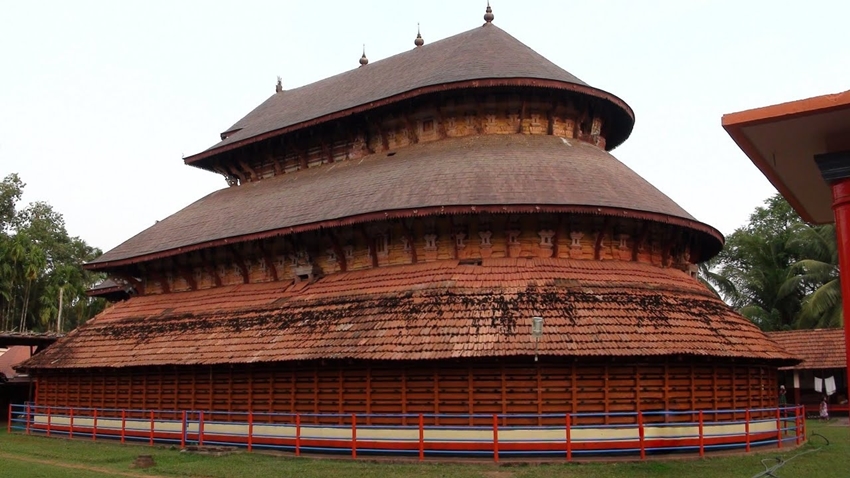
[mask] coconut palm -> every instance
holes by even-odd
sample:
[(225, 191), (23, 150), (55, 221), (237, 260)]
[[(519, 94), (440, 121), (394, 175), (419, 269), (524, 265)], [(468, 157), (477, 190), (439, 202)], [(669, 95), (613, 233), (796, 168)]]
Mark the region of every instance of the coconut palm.
[(837, 327), (843, 325), (843, 314), (838, 262), (838, 250), (834, 224), (819, 226), (800, 225), (794, 228), (794, 232), (787, 245), (795, 250), (800, 259), (791, 266), (791, 274), (783, 286), (784, 291), (795, 289), (804, 291), (805, 295), (796, 325), (797, 328), (814, 328)]

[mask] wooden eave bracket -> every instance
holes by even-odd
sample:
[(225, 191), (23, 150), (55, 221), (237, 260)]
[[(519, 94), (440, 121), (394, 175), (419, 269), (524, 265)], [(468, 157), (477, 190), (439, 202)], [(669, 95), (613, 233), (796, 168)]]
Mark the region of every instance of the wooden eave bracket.
[(273, 280), (275, 282), (279, 280), (279, 277), (276, 265), (274, 260), (268, 249), (264, 246), (262, 241), (258, 242), (260, 251), (268, 269), (271, 271)]
[(340, 267), (341, 272), (347, 272), (347, 261), (337, 236), (332, 230), (328, 230), (328, 237), (335, 254), (337, 257), (337, 261)]
[(644, 244), (648, 238), (649, 230), (649, 224), (645, 221), (633, 245), (632, 254), (632, 261), (637, 261), (640, 249)]
[(233, 256), (236, 264), (239, 269), (242, 276), (243, 281), (244, 285), (250, 282), (250, 278), (248, 269), (242, 256), (234, 246), (229, 248)]
[(411, 260), (414, 265), (418, 262), (416, 249), (414, 241), (414, 237), (411, 229), (408, 225), (406, 221), (401, 221), (401, 225), (405, 236), (408, 242), (410, 248)]
[(601, 253), (601, 246), (603, 238), (610, 228), (611, 224), (611, 217), (607, 216), (604, 221), (602, 226), (597, 233), (595, 242), (594, 247), (594, 260), (599, 260)]
[(367, 233), (364, 227), (360, 227), (359, 230), (368, 245), (369, 254), (371, 259), (372, 267), (378, 267), (378, 259), (376, 250), (375, 246), (375, 242)]

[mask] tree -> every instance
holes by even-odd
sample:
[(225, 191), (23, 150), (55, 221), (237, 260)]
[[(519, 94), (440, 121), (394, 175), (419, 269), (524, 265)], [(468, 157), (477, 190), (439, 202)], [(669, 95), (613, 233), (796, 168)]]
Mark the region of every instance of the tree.
[(5, 330), (30, 330), (43, 331), (54, 329), (59, 310), (59, 294), (63, 295), (62, 312), (67, 321), (63, 320), (70, 328), (83, 323), (104, 307), (104, 300), (87, 297), (84, 292), (103, 279), (102, 275), (83, 270), (82, 264), (102, 254), (98, 249), (88, 246), (82, 239), (68, 235), (62, 215), (45, 202), (34, 202), (20, 210), (16, 209), (25, 185), (16, 174), (10, 174), (0, 184), (0, 326)]
[(805, 295), (796, 324), (796, 328), (817, 328), (840, 327), (843, 323), (843, 313), (838, 261), (838, 249), (834, 224), (819, 226), (803, 225), (794, 228), (794, 234), (788, 244), (800, 259), (792, 265), (791, 275), (783, 286), (784, 290), (800, 289)]
[(780, 194), (776, 194), (765, 202), (765, 206), (757, 208), (751, 216), (747, 225), (734, 231), (727, 239), (725, 248), (718, 257), (718, 274), (735, 287), (725, 290), (724, 299), (764, 330), (782, 330), (794, 327), (805, 293), (800, 287), (783, 287), (789, 277), (793, 275), (792, 267), (801, 258), (789, 244), (795, 229), (804, 223)]

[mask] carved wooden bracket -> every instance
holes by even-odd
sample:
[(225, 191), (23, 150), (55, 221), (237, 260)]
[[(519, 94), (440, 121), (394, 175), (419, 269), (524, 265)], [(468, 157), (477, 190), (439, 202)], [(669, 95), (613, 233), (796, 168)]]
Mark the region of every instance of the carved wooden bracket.
[(609, 229), (611, 225), (611, 217), (607, 216), (604, 221), (602, 226), (598, 232), (596, 238), (594, 248), (594, 260), (600, 260), (602, 241), (606, 233)]
[(408, 225), (406, 221), (401, 221), (401, 225), (403, 230), (404, 235), (407, 239), (408, 243), (410, 247), (411, 260), (412, 264), (416, 264), (418, 260), (417, 258), (417, 254), (414, 240), (414, 236), (411, 229)]
[(222, 278), (219, 274), (217, 265), (212, 261), (207, 267), (208, 271), (213, 278), (214, 286), (218, 287), (222, 286)]
[(273, 281), (278, 281), (279, 277), (275, 261), (272, 255), (269, 251), (264, 245), (261, 240), (258, 245), (267, 269), (271, 272)]
[(179, 267), (178, 270), (178, 274), (186, 281), (190, 288), (190, 290), (198, 290), (198, 285), (193, 273), (192, 269), (188, 267)]
[(333, 250), (337, 258), (337, 261), (340, 267), (341, 272), (347, 272), (347, 260), (345, 255), (342, 249), (339, 241), (337, 236), (332, 230), (328, 230), (328, 237), (331, 244)]
[(244, 285), (250, 282), (250, 278), (248, 269), (243, 257), (241, 255), (236, 247), (231, 246), (229, 249), (232, 254), (234, 258), (235, 263), (239, 269), (242, 276), (243, 281)]
[(364, 239), (368, 245), (369, 254), (371, 259), (372, 267), (378, 267), (378, 259), (375, 245), (375, 241), (370, 237), (364, 227), (360, 227), (360, 232)]
[(645, 222), (642, 226), (638, 235), (634, 242), (632, 252), (632, 261), (637, 261), (640, 248), (644, 245), (648, 237), (649, 233), (649, 224)]

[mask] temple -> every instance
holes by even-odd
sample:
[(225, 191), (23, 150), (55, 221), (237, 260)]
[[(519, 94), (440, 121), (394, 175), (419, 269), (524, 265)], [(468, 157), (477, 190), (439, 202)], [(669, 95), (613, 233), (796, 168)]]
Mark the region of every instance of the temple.
[[(489, 424), (486, 414), (529, 414), (526, 422), (546, 425), (552, 413), (596, 414), (581, 418), (583, 424), (634, 423), (634, 412), (761, 409), (776, 406), (777, 369), (798, 361), (708, 290), (696, 279), (696, 264), (719, 253), (723, 235), (699, 221), (609, 153), (633, 131), (634, 113), (624, 100), (581, 81), (496, 26), (490, 10), (483, 25), (439, 41), (425, 42), (419, 34), (411, 50), (374, 62), (362, 57), (359, 67), (306, 86), (287, 90), (279, 83), (274, 94), (224, 132), (215, 146), (185, 159), (186, 164), (224, 176), (228, 185), (170, 216), (85, 265), (133, 288), (118, 302), (23, 365), (37, 381), (35, 402), (38, 406), (279, 413), (325, 414), (424, 414), (425, 423)], [(647, 421), (679, 420), (676, 416), (658, 414)], [(743, 414), (715, 414), (715, 420), (742, 418)]]

